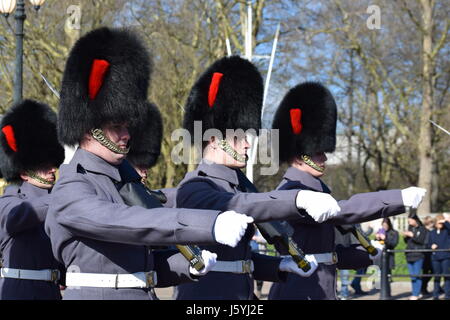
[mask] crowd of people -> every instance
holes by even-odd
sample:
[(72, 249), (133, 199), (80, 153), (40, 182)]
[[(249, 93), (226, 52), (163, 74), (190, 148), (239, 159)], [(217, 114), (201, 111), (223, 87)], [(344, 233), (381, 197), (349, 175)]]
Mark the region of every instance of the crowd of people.
[[(449, 264), (450, 262), (450, 239), (449, 235), (450, 227), (450, 215), (438, 214), (433, 217), (428, 215), (421, 221), (417, 214), (411, 213), (408, 217), (408, 229), (400, 232), (394, 228), (390, 218), (384, 218), (381, 223), (381, 226), (374, 236), (376, 241), (383, 245), (384, 250), (398, 250), (399, 240), (401, 235), (406, 246), (405, 250), (414, 250), (404, 252), (407, 264), (408, 271), (411, 276), (412, 293), (408, 300), (416, 300), (428, 297), (431, 295), (434, 300), (439, 300), (442, 294), (447, 301), (450, 297), (449, 294), (450, 276), (440, 276), (443, 274), (450, 274)], [(348, 286), (352, 287), (355, 296), (367, 295), (369, 293), (361, 289), (360, 283), (361, 275), (366, 274), (366, 269), (357, 269), (353, 281), (349, 282), (349, 270), (340, 270), (341, 282), (340, 298), (344, 300), (349, 298), (350, 294)], [(395, 260), (395, 253), (386, 251), (386, 257), (387, 261), (386, 265), (379, 264), (380, 267), (388, 267), (387, 273), (389, 276), (386, 290), (388, 299), (392, 297), (391, 290), (392, 278), (396, 276), (393, 271), (396, 267)], [(434, 278), (432, 292), (428, 290), (428, 283)], [(369, 228), (367, 236), (373, 231)], [(437, 249), (443, 249), (443, 251), (434, 251)], [(399, 256), (403, 252), (397, 252)], [(349, 244), (351, 240), (346, 241)]]

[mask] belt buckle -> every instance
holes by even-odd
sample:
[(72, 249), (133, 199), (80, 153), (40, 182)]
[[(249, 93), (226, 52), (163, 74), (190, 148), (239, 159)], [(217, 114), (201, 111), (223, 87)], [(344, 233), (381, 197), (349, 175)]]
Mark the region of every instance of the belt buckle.
[(337, 264), (338, 263), (338, 259), (337, 254), (336, 252), (332, 252), (332, 262), (333, 264)]
[(147, 288), (151, 287), (155, 287), (156, 285), (156, 273), (153, 271), (148, 271), (150, 272), (146, 272), (145, 275)]
[(248, 274), (252, 273), (251, 266), (251, 260), (243, 260), (242, 263), (242, 272), (245, 273), (250, 273)]
[(57, 281), (58, 281), (60, 277), (60, 273), (59, 270), (51, 270), (51, 282), (57, 283)]

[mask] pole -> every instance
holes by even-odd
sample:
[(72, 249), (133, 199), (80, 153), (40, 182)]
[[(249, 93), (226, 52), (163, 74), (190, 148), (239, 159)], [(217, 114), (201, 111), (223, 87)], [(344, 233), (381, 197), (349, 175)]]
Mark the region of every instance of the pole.
[[(245, 48), (246, 58), (250, 61), (252, 61), (252, 1), (250, 0), (247, 3), (247, 17), (246, 24), (247, 22), (246, 28), (247, 26), (245, 41)], [(257, 150), (258, 136), (254, 137), (248, 137), (251, 146), (248, 152), (249, 159), (248, 159), (246, 167), (246, 175), (249, 180), (253, 183), (253, 164), (255, 163)]]
[(268, 72), (264, 88), (263, 103), (263, 105), (261, 115), (261, 121), (263, 120), (263, 116), (265, 107), (266, 97), (267, 99), (268, 90), (270, 85), (270, 81), (273, 65), (274, 60), (276, 51), (279, 34), (280, 28), (280, 24), (278, 24), (275, 35), (271, 53), (269, 65)]
[(381, 282), (380, 287), (381, 285), (380, 292), (380, 300), (388, 300), (388, 288), (389, 284), (388, 273), (389, 268), (388, 263), (388, 255), (386, 250), (385, 247), (382, 251), (381, 264)]
[(247, 24), (246, 49), (246, 58), (250, 61), (252, 61), (252, 1), (250, 0), (251, 1), (247, 1)]
[(23, 49), (24, 27), (24, 20), (26, 19), (25, 10), (25, 5), (24, 0), (19, 0), (17, 3), (17, 7), (15, 12), (16, 28), (16, 58), (15, 65), (16, 63), (15, 72), (14, 97), (14, 104), (18, 103), (22, 100), (23, 86)]

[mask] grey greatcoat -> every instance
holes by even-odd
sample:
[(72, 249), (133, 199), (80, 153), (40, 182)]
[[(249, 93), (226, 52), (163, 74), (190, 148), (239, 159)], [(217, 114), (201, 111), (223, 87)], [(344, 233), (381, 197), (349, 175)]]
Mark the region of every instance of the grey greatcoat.
[[(303, 219), (309, 217), (305, 211), (297, 209), (295, 202), (298, 191), (294, 190), (278, 191), (263, 193), (245, 193), (244, 186), (240, 179), (244, 175), (241, 171), (218, 164), (213, 163), (209, 164), (203, 161), (195, 170), (187, 174), (178, 187), (176, 202), (178, 208), (191, 208), (225, 210), (232, 210), (252, 216), (256, 222), (280, 219), (296, 218)], [(244, 300), (252, 298), (253, 292), (254, 280), (275, 281), (283, 281), (287, 273), (278, 271), (281, 258), (262, 255), (251, 251), (250, 242), (254, 232), (254, 228), (249, 228), (235, 249), (221, 245), (202, 247), (218, 254), (217, 260), (222, 261), (253, 260), (255, 268), (252, 276), (248, 274), (238, 274), (218, 272), (210, 272), (195, 283), (187, 283), (178, 286), (176, 299), (217, 299)]]
[[(405, 212), (400, 190), (390, 190), (368, 193), (357, 194), (346, 200), (338, 201), (341, 211), (338, 215), (320, 224), (309, 218), (288, 221), (294, 229), (293, 239), (306, 254), (326, 253), (335, 251), (334, 225), (354, 224), (399, 214)], [(335, 265), (327, 265), (320, 263), (318, 268), (314, 274), (306, 279), (290, 273), (286, 282), (273, 284), (269, 294), (269, 299), (293, 299), (332, 300), (336, 299), (336, 267), (343, 269), (359, 268), (360, 261), (364, 260), (362, 256), (354, 253), (358, 252), (351, 249), (341, 251), (338, 257), (342, 261)], [(290, 166), (277, 189), (284, 190), (299, 189), (330, 193), (329, 189), (320, 179)], [(368, 255), (361, 250), (361, 254), (365, 254), (367, 259)]]
[[(15, 185), (7, 190), (4, 196), (0, 197), (0, 240), (2, 255), (2, 267), (8, 268), (32, 270), (53, 269), (58, 269), (59, 265), (53, 256), (50, 240), (44, 230), (44, 223), (47, 213), (50, 196), (49, 191), (35, 186), (27, 182), (23, 182), (19, 187)], [(7, 278), (0, 278), (0, 292), (2, 300), (55, 299), (61, 299), (58, 283), (44, 281)]]
[[(188, 262), (176, 250), (167, 250), (158, 252), (149, 250), (149, 245), (159, 245), (200, 243), (207, 244), (214, 243), (213, 225), (220, 211), (206, 211), (166, 208), (145, 209), (141, 207), (125, 205), (114, 184), (122, 180), (117, 167), (112, 165), (93, 154), (78, 148), (69, 164), (60, 166), (60, 176), (52, 192), (53, 197), (46, 222), (46, 230), (51, 239), (54, 256), (67, 267), (68, 272), (126, 274), (156, 270), (158, 280), (158, 287), (172, 286), (181, 282), (195, 280), (190, 276)], [(64, 295), (64, 299), (156, 299), (151, 290), (136, 288), (107, 288), (85, 287), (74, 288), (68, 287)]]

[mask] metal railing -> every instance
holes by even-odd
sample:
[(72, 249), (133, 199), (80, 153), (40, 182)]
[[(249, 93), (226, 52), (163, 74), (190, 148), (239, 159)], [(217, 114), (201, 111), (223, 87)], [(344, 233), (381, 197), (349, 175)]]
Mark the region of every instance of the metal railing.
[[(396, 253), (419, 252), (450, 252), (450, 249), (408, 249), (398, 250), (388, 249), (384, 249), (382, 252), (381, 262), (380, 287), (380, 300), (388, 300), (388, 294), (389, 278), (393, 276), (388, 271), (390, 270), (388, 263), (389, 263), (388, 256), (389, 253)], [(395, 274), (394, 277), (418, 277), (422, 278), (429, 277), (450, 277), (450, 274), (443, 273), (445, 274)]]

